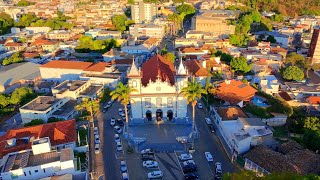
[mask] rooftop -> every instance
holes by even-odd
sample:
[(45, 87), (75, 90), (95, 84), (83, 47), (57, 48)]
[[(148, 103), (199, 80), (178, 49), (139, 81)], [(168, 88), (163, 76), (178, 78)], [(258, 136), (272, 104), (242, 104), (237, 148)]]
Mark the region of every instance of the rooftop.
[(56, 97), (48, 96), (40, 96), (35, 99), (27, 104), (21, 107), (20, 109), (28, 110), (41, 111), (45, 111), (49, 109), (52, 105), (60, 101), (61, 100), (54, 98)]
[(51, 61), (39, 67), (44, 68), (51, 68), (68, 69), (72, 69), (83, 70), (90, 67), (93, 63), (89, 62), (73, 61), (58, 60), (52, 61)]
[(308, 84), (300, 82), (285, 82), (285, 83), (292, 91), (307, 92), (319, 92), (320, 90), (320, 84), (311, 84), (313, 83)]
[(81, 87), (85, 84), (87, 83), (87, 81), (75, 80), (67, 80), (65, 81), (53, 88), (53, 89), (57, 89), (59, 92), (60, 93), (61, 93), (67, 90), (71, 91), (75, 91)]
[(103, 85), (92, 85), (90, 86), (84, 91), (79, 94), (87, 96), (92, 96), (96, 94), (102, 87), (103, 89)]
[[(76, 131), (76, 124), (75, 120), (64, 120), (66, 121), (61, 121), (53, 123), (49, 123), (40, 125), (15, 129), (11, 129), (4, 135), (0, 137), (0, 157), (2, 157), (9, 153), (16, 152), (23, 150), (31, 149), (32, 139), (37, 139), (45, 137), (49, 137), (51, 146), (68, 143), (75, 142), (77, 138)], [(7, 141), (14, 138), (16, 139), (16, 144), (13, 146), (8, 146)]]
[(74, 108), (77, 104), (77, 101), (73, 100), (70, 100), (62, 106), (59, 110), (55, 111), (52, 115), (61, 116), (68, 116), (66, 115), (70, 114), (70, 112), (73, 112)]
[(202, 65), (198, 62), (200, 61), (194, 60), (187, 60), (185, 63), (187, 68), (192, 75), (197, 76), (206, 76), (208, 75), (208, 71), (207, 68), (202, 67)]
[(231, 106), (233, 107), (217, 107), (217, 112), (222, 119), (223, 121), (232, 120), (236, 120), (238, 118), (246, 118), (248, 117), (245, 113), (240, 107), (236, 106)]
[(244, 126), (265, 126), (265, 123), (263, 122), (262, 121), (260, 118), (247, 118), (239, 117), (239, 119), (242, 123)]

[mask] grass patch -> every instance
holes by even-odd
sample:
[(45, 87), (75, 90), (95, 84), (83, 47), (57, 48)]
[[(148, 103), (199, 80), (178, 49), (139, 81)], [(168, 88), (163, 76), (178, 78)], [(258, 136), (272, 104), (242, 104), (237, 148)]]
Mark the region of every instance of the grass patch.
[(281, 126), (277, 127), (273, 127), (274, 130), (273, 135), (274, 137), (279, 138), (288, 138), (288, 131), (286, 127), (287, 126)]
[(247, 104), (245, 107), (245, 111), (246, 111), (252, 114), (257, 116), (257, 117), (266, 119), (274, 117), (266, 108), (261, 107), (251, 104)]
[(80, 144), (78, 145), (82, 146), (87, 145), (87, 138), (88, 130), (86, 129), (79, 129), (78, 131), (80, 138)]

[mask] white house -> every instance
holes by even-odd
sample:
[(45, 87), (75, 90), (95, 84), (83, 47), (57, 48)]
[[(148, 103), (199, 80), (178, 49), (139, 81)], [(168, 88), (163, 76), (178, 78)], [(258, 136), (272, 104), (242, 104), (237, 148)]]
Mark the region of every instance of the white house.
[(39, 96), (39, 97), (19, 108), (19, 109), (23, 123), (27, 123), (35, 119), (40, 119), (46, 122), (47, 122), (50, 117), (54, 118), (69, 119), (73, 118), (76, 114), (76, 110), (75, 112), (74, 107), (77, 103), (73, 100), (70, 100), (67, 98), (58, 99), (54, 97), (50, 96)]
[(158, 45), (158, 40), (155, 38), (149, 38), (149, 39), (145, 41), (141, 44), (137, 45), (131, 45), (123, 46), (121, 47), (121, 51), (131, 54), (142, 54), (149, 55), (155, 50)]
[(274, 95), (272, 94), (277, 93), (279, 92), (279, 88), (280, 84), (277, 79), (274, 75), (263, 75), (265, 76), (260, 76), (256, 77), (253, 79), (253, 83), (258, 83), (262, 91), (268, 94)]
[(128, 75), (128, 82), (130, 87), (137, 89), (137, 92), (132, 92), (130, 95), (134, 103), (132, 103), (132, 111), (131, 118), (139, 122), (143, 122), (146, 120), (151, 121), (172, 120), (175, 118), (185, 118), (187, 115), (187, 105), (186, 100), (180, 93), (181, 89), (187, 85), (188, 78), (187, 77), (187, 71), (181, 61), (177, 71), (174, 67), (173, 63), (169, 62), (159, 55), (155, 55), (143, 64), (141, 70), (137, 68), (134, 61)]
[(233, 152), (237, 154), (242, 154), (250, 150), (251, 146), (255, 146), (264, 143), (268, 143), (272, 138), (272, 132), (265, 124), (261, 119), (257, 118), (248, 118), (246, 114), (242, 110), (240, 107), (211, 107), (211, 114), (214, 119), (214, 122), (217, 126), (219, 131), (227, 144), (229, 149)]

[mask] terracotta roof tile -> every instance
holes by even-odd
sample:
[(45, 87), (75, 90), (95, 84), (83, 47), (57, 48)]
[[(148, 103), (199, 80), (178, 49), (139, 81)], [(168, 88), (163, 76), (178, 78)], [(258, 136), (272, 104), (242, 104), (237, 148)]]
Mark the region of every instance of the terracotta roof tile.
[(58, 42), (53, 41), (45, 39), (39, 39), (35, 40), (32, 44), (35, 46), (50, 45), (54, 45), (58, 43)]
[(243, 110), (239, 107), (235, 106), (236, 107), (217, 107), (217, 112), (222, 119), (223, 120), (235, 120), (239, 117), (246, 118), (248, 117)]
[(91, 71), (100, 72), (104, 71), (106, 67), (110, 67), (111, 65), (111, 63), (103, 62), (99, 62), (95, 64), (93, 64), (87, 68), (83, 70), (86, 71)]
[(94, 63), (88, 62), (74, 61), (58, 60), (54, 60), (56, 61), (51, 61), (39, 67), (44, 68), (51, 68), (68, 69), (73, 69), (84, 70), (91, 66)]
[[(9, 130), (6, 134), (0, 137), (0, 157), (2, 157), (9, 153), (29, 149), (31, 149), (32, 142), (26, 142), (26, 140), (21, 140), (24, 138), (29, 138), (34, 137), (35, 139), (45, 137), (49, 137), (52, 146), (73, 142), (77, 141), (76, 128), (76, 124), (75, 120), (64, 120), (66, 121), (61, 121), (53, 123), (49, 123), (40, 125)], [(16, 137), (17, 141), (15, 146), (11, 147), (7, 147), (7, 140), (11, 139)]]
[(165, 58), (158, 54), (156, 54), (156, 55), (152, 57), (142, 65), (142, 84), (146, 87), (150, 80), (153, 82), (154, 82), (159, 78), (163, 82), (168, 80), (171, 85), (174, 85), (175, 81), (174, 79), (175, 71), (174, 64), (169, 61), (165, 59)]
[(181, 52), (184, 53), (203, 53), (203, 50), (199, 48), (189, 47), (185, 47), (187, 48), (181, 48)]
[(206, 68), (202, 67), (200, 63), (198, 62), (200, 61), (194, 60), (189, 60), (185, 62), (187, 68), (192, 75), (197, 76), (207, 76), (208, 74), (208, 70)]
[(312, 104), (320, 104), (320, 96), (310, 96), (308, 99), (308, 101)]
[(11, 47), (22, 46), (22, 43), (12, 42), (6, 42), (5, 45), (7, 47)]

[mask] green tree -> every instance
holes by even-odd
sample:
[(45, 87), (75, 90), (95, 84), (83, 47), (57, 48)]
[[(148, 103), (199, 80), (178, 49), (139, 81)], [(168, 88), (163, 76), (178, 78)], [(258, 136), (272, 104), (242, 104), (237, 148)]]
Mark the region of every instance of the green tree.
[(272, 16), (271, 17), (270, 19), (275, 22), (284, 22), (284, 17), (280, 14), (276, 14)]
[(8, 65), (13, 63), (17, 63), (25, 61), (24, 60), (21, 56), (20, 52), (16, 52), (14, 53), (8, 58), (4, 58), (2, 62), (2, 65), (5, 65), (3, 66)]
[(317, 117), (307, 117), (304, 121), (304, 128), (315, 131), (320, 131), (320, 119)]
[(25, 0), (20, 0), (17, 4), (17, 6), (23, 7), (24, 6), (28, 6), (33, 4), (35, 4)]
[(15, 89), (13, 93), (11, 94), (10, 99), (10, 103), (15, 105), (21, 103), (24, 99), (33, 94), (33, 93), (32, 89), (26, 87), (23, 87)]
[(82, 98), (81, 104), (76, 105), (75, 108), (78, 112), (79, 110), (81, 114), (85, 111), (86, 111), (90, 113), (90, 119), (89, 119), (92, 123), (93, 121), (93, 114), (98, 111), (100, 107), (98, 102), (94, 100), (88, 99), (90, 98), (84, 98), (83, 100)]
[(175, 4), (180, 3), (185, 3), (185, 0), (173, 0), (173, 1)]
[(18, 27), (26, 27), (30, 26), (30, 25), (40, 19), (35, 15), (30, 13), (26, 13), (28, 14), (23, 14), (18, 22), (15, 23), (15, 26)]
[(184, 13), (186, 15), (191, 15), (195, 13), (196, 11), (195, 7), (191, 5), (187, 4), (180, 4), (182, 5), (178, 5), (176, 8), (176, 10), (178, 14)]
[(8, 33), (11, 31), (11, 27), (15, 26), (14, 25), (14, 22), (10, 15), (9, 15), (4, 12), (0, 12), (0, 35)]
[(194, 144), (195, 118), (195, 107), (197, 103), (197, 101), (201, 99), (202, 95), (203, 94), (207, 94), (207, 92), (203, 89), (201, 84), (200, 83), (195, 81), (195, 79), (192, 79), (192, 81), (187, 83), (187, 86), (182, 89), (181, 92), (181, 93), (186, 100), (189, 105), (191, 102), (192, 110), (192, 121), (193, 119), (192, 128), (192, 148), (194, 148)]
[(165, 47), (163, 47), (160, 52), (161, 55), (163, 55), (167, 53), (168, 53), (167, 48)]
[(282, 73), (283, 78), (288, 80), (292, 80), (299, 81), (304, 79), (304, 73), (299, 67), (295, 66), (288, 66), (287, 69), (286, 67)]
[(42, 124), (44, 124), (44, 121), (41, 119), (35, 119), (33, 120), (28, 123), (24, 124), (24, 127), (34, 126)]
[(131, 93), (136, 92), (137, 92), (137, 89), (133, 88), (128, 85), (125, 85), (121, 82), (119, 82), (115, 90), (110, 93), (111, 99), (113, 100), (117, 99), (117, 101), (121, 103), (124, 106), (126, 119), (126, 132), (129, 136), (128, 118), (128, 115), (127, 110), (128, 112), (127, 106), (131, 101)]
[(305, 60), (304, 56), (301, 55), (296, 53), (291, 53), (287, 55), (285, 62), (286, 64), (293, 65), (302, 64)]
[(247, 60), (244, 56), (240, 56), (240, 57), (232, 59), (230, 63), (230, 67), (236, 71), (237, 72), (241, 71), (242, 72), (246, 73), (250, 71), (251, 69), (251, 64), (250, 66), (247, 62)]
[(133, 0), (128, 0), (128, 4), (132, 4), (131, 5), (135, 3), (135, 1)]
[(113, 25), (115, 26), (117, 30), (122, 32), (126, 30), (126, 21), (128, 20), (126, 16), (124, 15), (114, 15), (111, 19)]
[(259, 179), (268, 180), (291, 180), (315, 180), (319, 178), (319, 176), (310, 174), (311, 175), (301, 175), (289, 172), (277, 173), (275, 172), (269, 175), (267, 175), (263, 177), (258, 177), (253, 171), (249, 171), (246, 170), (235, 173), (226, 173), (224, 174), (222, 179), (225, 180), (261, 180)]
[(163, 57), (173, 63), (175, 62), (176, 56), (173, 54), (175, 53), (169, 52), (165, 54), (164, 55)]
[(224, 53), (222, 53), (221, 56), (221, 61), (225, 62), (226, 63), (230, 63), (231, 62), (233, 58), (230, 54)]
[(10, 104), (9, 99), (8, 97), (3, 94), (0, 94), (0, 106), (3, 108), (9, 105)]
[(267, 37), (267, 41), (271, 43), (276, 43), (276, 38), (275, 40), (274, 36), (270, 35)]
[(320, 149), (320, 131), (315, 131), (307, 129), (307, 131), (306, 129), (303, 135), (303, 142), (304, 144), (307, 148), (312, 150), (315, 151)]

